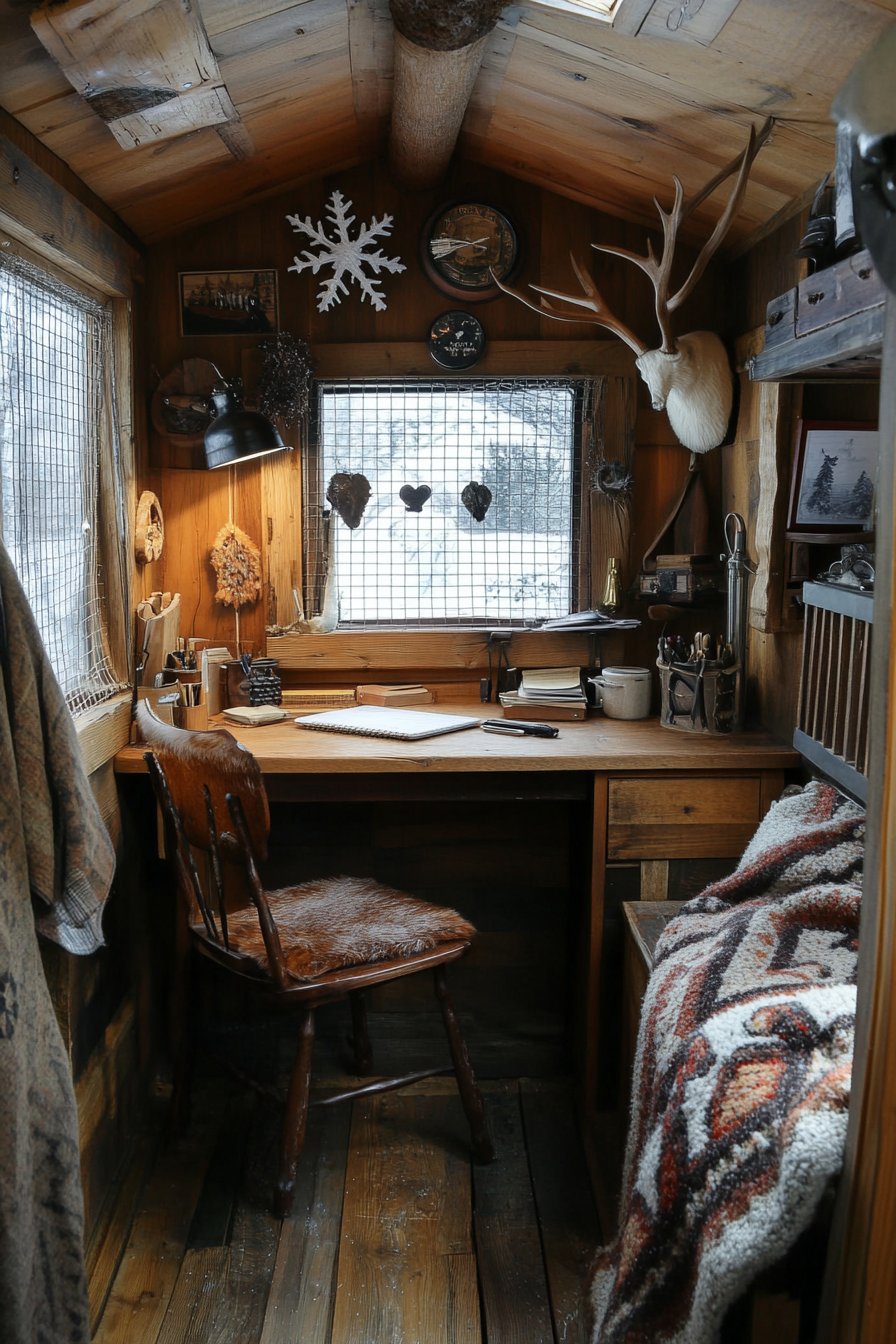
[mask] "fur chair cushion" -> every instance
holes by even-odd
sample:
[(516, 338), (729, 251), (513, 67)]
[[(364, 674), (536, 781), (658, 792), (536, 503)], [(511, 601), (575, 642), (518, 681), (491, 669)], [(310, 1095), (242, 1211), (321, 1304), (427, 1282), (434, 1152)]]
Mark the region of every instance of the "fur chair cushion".
[[(290, 975), (297, 981), (308, 981), (332, 970), (394, 958), (407, 957), (430, 950), (440, 943), (471, 938), (476, 929), (452, 909), (428, 903), (369, 879), (342, 876), (322, 879), (268, 893), (268, 901), (277, 927)], [(251, 957), (266, 971), (268, 964), (256, 909), (252, 906), (227, 916), (230, 945)]]

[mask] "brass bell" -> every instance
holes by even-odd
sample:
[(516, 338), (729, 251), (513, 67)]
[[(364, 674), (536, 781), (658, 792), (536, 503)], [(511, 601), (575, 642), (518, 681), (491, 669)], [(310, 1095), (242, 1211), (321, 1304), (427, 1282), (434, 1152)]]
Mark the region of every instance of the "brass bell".
[(604, 593), (601, 605), (601, 610), (610, 615), (614, 614), (619, 610), (621, 603), (619, 560), (615, 557), (610, 557), (607, 563), (607, 572)]

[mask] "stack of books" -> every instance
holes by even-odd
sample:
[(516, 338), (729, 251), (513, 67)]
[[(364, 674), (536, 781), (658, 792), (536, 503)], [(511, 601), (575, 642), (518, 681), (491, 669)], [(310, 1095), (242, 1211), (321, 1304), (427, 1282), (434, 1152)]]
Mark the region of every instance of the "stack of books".
[(319, 688), (305, 687), (294, 687), (282, 690), (282, 707), (295, 711), (310, 711), (331, 708), (345, 708), (356, 704), (356, 692), (354, 688), (323, 687)]
[(506, 718), (521, 718), (581, 720), (586, 717), (587, 704), (582, 679), (582, 669), (578, 667), (530, 669), (522, 671), (522, 680), (518, 691), (502, 693), (500, 699)]

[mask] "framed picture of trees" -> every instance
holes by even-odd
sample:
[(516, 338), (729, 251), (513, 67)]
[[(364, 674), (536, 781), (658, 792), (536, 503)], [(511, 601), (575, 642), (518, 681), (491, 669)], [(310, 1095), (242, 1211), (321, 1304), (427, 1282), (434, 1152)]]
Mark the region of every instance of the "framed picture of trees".
[(821, 543), (834, 543), (865, 540), (873, 528), (873, 511), (878, 459), (878, 428), (875, 422), (798, 420), (786, 536), (791, 540)]

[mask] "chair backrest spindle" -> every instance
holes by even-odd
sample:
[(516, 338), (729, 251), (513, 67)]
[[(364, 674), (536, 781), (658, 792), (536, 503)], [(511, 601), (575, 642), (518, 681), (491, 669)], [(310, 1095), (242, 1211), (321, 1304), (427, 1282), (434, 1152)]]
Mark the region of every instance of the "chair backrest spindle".
[(215, 941), (220, 941), (213, 913), (209, 910), (205, 900), (192, 852), (185, 833), (181, 817), (173, 801), (164, 772), (152, 753), (146, 752), (144, 757), (157, 798), (163, 813), (173, 828), (176, 839), (176, 859), (186, 894), (190, 890), (202, 916), (208, 936)]
[(279, 935), (255, 862), (249, 832), (240, 798), (232, 794), (227, 794), (227, 801), (238, 841), (242, 849), (249, 882), (250, 894), (256, 907), (270, 971), (276, 987), (281, 990), (287, 988), (290, 981)]
[(226, 950), (230, 950), (227, 922), (227, 916), (223, 873), (213, 805), (209, 788), (207, 784), (203, 784), (203, 791), (205, 799), (208, 822), (212, 872), (217, 896), (219, 914), (224, 945)]

